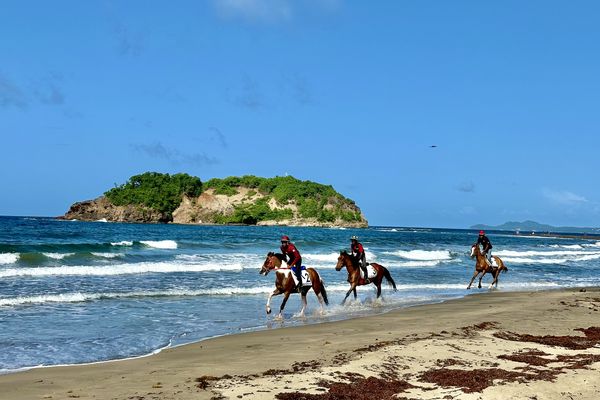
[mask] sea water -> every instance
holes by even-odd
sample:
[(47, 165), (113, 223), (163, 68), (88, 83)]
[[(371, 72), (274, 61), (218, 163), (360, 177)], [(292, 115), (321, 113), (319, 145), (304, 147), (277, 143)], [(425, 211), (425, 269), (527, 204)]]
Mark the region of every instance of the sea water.
[[(469, 256), (470, 247), (477, 237), (477, 231), (462, 230), (392, 227), (373, 227), (365, 229), (235, 226), (206, 226), (65, 221), (50, 218), (0, 217), (0, 372), (5, 373), (31, 367), (85, 363), (127, 358), (151, 354), (161, 349), (226, 334), (351, 318), (419, 304), (437, 302), (470, 294), (487, 292), (491, 276), (484, 278), (484, 289), (465, 290), (474, 270), (474, 262)], [(600, 241), (577, 238), (552, 238), (492, 231), (489, 236), (494, 246), (494, 254), (502, 258), (510, 271), (500, 277), (499, 291), (539, 290), (600, 285)], [(296, 293), (286, 305), (283, 322), (265, 314), (265, 300), (274, 287), (274, 274), (264, 277), (258, 273), (268, 251), (279, 251), (279, 237), (288, 234), (302, 254), (304, 265), (316, 268), (324, 279), (330, 302), (324, 315), (319, 315), (318, 301), (311, 290), (308, 295), (308, 311), (305, 318), (297, 317), (301, 301)], [(339, 305), (349, 287), (345, 270), (336, 273), (334, 268), (340, 250), (348, 249), (351, 235), (358, 235), (366, 250), (368, 260), (387, 266), (397, 285), (397, 293), (384, 283), (382, 301), (376, 301), (374, 285), (358, 288), (358, 300)], [(282, 297), (273, 297), (272, 308), (277, 313)]]

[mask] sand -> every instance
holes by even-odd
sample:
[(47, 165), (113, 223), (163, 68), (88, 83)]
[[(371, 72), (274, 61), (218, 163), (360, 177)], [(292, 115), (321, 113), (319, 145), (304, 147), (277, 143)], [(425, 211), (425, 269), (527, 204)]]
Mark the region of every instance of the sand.
[(0, 376), (0, 398), (5, 400), (46, 399), (378, 399), (600, 399), (600, 327), (600, 306), (600, 288), (581, 289), (534, 292), (477, 291), (465, 298), (437, 304), (414, 307), (357, 319), (231, 335), (166, 350), (156, 355), (137, 359), (78, 366), (42, 368)]

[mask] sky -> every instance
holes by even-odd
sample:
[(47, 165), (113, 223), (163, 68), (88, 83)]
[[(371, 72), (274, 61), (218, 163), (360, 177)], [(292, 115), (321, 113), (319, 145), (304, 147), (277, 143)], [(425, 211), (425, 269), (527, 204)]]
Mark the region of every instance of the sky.
[(92, 198), (142, 172), (187, 173), (203, 179), (251, 174), (267, 177), (288, 175), (333, 186), (337, 191), (356, 201), (371, 225), (464, 228), (480, 223), (493, 225), (528, 219), (559, 226), (600, 226), (600, 187), (596, 180), (600, 165), (600, 54), (599, 1), (481, 1), (217, 0), (168, 2), (150, 1), (54, 1), (4, 0), (0, 9), (0, 160), (0, 215), (56, 216), (64, 214), (72, 203)]

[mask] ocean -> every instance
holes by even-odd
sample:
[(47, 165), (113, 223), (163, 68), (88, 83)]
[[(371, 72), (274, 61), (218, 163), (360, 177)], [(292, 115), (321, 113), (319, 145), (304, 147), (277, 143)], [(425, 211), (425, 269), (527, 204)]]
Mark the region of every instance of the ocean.
[[(477, 231), (468, 230), (391, 227), (372, 227), (365, 229), (237, 226), (205, 226), (64, 221), (50, 218), (24, 217), (0, 217), (0, 374), (41, 366), (89, 363), (148, 355), (166, 348), (221, 335), (344, 319), (487, 292), (491, 276), (484, 277), (484, 289), (465, 290), (474, 270), (474, 260), (469, 258), (470, 245), (477, 239)], [(499, 291), (539, 290), (600, 285), (600, 241), (574, 238), (553, 238), (503, 232), (489, 232), (495, 255), (500, 256), (510, 270), (500, 276)], [(262, 276), (258, 273), (268, 251), (279, 251), (279, 237), (287, 234), (300, 250), (305, 265), (316, 268), (324, 279), (330, 301), (324, 316), (318, 314), (318, 302), (312, 291), (308, 294), (308, 308), (306, 318), (295, 317), (300, 308), (299, 295), (292, 295), (286, 306), (283, 321), (274, 320), (283, 296), (273, 297), (273, 315), (267, 316), (264, 309), (267, 297), (274, 287), (274, 275)], [(348, 249), (351, 235), (358, 235), (367, 252), (367, 260), (380, 263), (389, 269), (398, 287), (397, 293), (384, 284), (382, 300), (376, 302), (374, 285), (358, 288), (358, 301), (340, 305), (348, 287), (346, 271), (336, 272), (334, 268), (340, 250)]]

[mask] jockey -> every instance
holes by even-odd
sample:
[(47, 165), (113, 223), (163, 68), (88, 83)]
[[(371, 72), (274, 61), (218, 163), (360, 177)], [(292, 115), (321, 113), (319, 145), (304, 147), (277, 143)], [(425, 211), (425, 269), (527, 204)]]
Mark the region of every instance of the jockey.
[(479, 230), (479, 236), (476, 245), (482, 244), (482, 251), (484, 256), (485, 256), (489, 266), (493, 265), (492, 264), (492, 259), (491, 261), (492, 254), (491, 250), (493, 246), (483, 230)]
[(362, 245), (358, 240), (358, 236), (351, 236), (351, 244), (350, 248), (351, 252), (351, 256), (355, 259), (354, 260), (364, 272), (364, 276), (365, 284), (371, 283), (368, 277), (366, 257), (364, 249)]
[(281, 237), (281, 245), (280, 249), (287, 263), (290, 268), (294, 266), (296, 268), (291, 270), (294, 272), (298, 280), (298, 284), (296, 288), (298, 292), (301, 292), (302, 282), (301, 275), (301, 271), (302, 259), (300, 254), (295, 245), (291, 243), (288, 236), (285, 235)]

